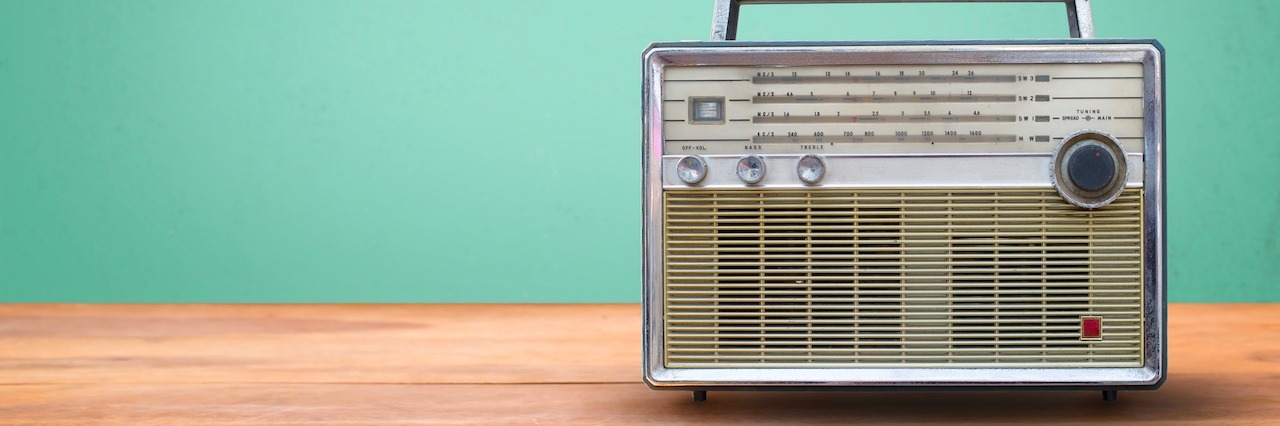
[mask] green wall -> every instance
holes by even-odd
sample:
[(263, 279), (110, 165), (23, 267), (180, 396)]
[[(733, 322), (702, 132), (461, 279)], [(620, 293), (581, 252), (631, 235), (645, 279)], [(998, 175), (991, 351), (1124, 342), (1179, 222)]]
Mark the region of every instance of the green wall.
[[(635, 302), (640, 294), (640, 54), (648, 42), (707, 38), (711, 0), (582, 1), (72, 0), (0, 1), (0, 301), (191, 302)], [(1099, 37), (1159, 38), (1167, 48), (1169, 284), (1173, 301), (1280, 301), (1280, 125), (1279, 121), (1280, 3), (1268, 1), (1095, 1), (1094, 8)], [(742, 39), (879, 39), (1061, 37), (1066, 33), (1061, 4), (933, 5), (748, 6), (742, 20)]]

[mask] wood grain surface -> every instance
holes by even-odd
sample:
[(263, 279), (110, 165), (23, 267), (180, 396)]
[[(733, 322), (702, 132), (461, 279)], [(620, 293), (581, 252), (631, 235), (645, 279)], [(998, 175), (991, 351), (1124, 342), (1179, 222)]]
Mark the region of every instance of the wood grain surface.
[(707, 403), (692, 403), (687, 392), (652, 392), (640, 382), (640, 310), (638, 305), (37, 305), (0, 305), (0, 424), (314, 424), (675, 423), (843, 423), (874, 422), (1023, 423), (1027, 422), (1224, 423), (1280, 424), (1280, 304), (1174, 305), (1170, 307), (1170, 377), (1161, 390), (1121, 392), (1119, 402), (1103, 403), (1097, 392), (711, 392)]

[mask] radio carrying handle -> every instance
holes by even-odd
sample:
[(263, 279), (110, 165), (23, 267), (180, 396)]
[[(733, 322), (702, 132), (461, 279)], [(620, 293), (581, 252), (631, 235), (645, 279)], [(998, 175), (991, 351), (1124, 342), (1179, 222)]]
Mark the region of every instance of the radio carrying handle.
[(997, 2), (1001, 3), (1020, 2), (1060, 2), (1066, 4), (1070, 36), (1074, 38), (1094, 38), (1094, 28), (1091, 9), (1089, 0), (714, 0), (714, 12), (711, 36), (711, 41), (726, 41), (735, 40), (740, 6), (744, 4), (791, 4), (814, 3), (938, 3), (949, 2), (990, 3)]

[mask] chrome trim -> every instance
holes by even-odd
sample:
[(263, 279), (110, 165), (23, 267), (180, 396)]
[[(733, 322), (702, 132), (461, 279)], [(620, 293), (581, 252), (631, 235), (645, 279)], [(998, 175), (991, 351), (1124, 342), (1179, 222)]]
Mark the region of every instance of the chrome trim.
[[(794, 387), (871, 388), (1008, 387), (1104, 389), (1155, 388), (1165, 381), (1166, 361), (1165, 189), (1163, 52), (1156, 41), (1093, 40), (1056, 40), (1016, 42), (943, 42), (935, 44), (796, 42), (749, 43), (703, 42), (653, 44), (643, 55), (643, 218), (644, 259), (643, 270), (643, 367), (645, 383), (656, 389), (686, 389), (730, 388), (771, 389)], [(662, 363), (662, 238), (661, 234), (662, 200), (662, 77), (666, 65), (763, 65), (1009, 63), (1065, 63), (1131, 62), (1144, 64), (1144, 150), (1143, 154), (1144, 202), (1144, 366), (1137, 368), (1092, 368), (1070, 369), (1034, 368), (982, 369), (867, 368), (849, 369), (666, 369)]]
[[(1053, 178), (1052, 173), (1053, 161), (1051, 152), (1000, 156), (971, 156), (904, 154), (835, 154), (822, 156), (826, 171), (819, 184), (806, 184), (794, 173), (767, 173), (756, 186), (772, 189), (814, 187), (865, 188), (988, 187), (1052, 187)], [(735, 171), (740, 155), (724, 154), (699, 156), (707, 163), (708, 173), (696, 186), (707, 189), (732, 189), (745, 187)], [(675, 175), (676, 164), (684, 155), (663, 156), (660, 167), (665, 171), (662, 182), (664, 188), (684, 188), (688, 186)], [(1126, 162), (1127, 186), (1140, 186), (1142, 181), (1143, 156), (1137, 153), (1129, 153)], [(803, 154), (775, 154), (764, 157), (768, 170), (793, 168)]]
[[(660, 368), (652, 373), (651, 387), (713, 387), (717, 385), (871, 387), (970, 386), (1066, 385), (1091, 386), (1106, 385), (1127, 386), (1152, 384), (1161, 377), (1153, 371), (1145, 368), (1015, 368), (1003, 369), (890, 368), (841, 369), (829, 368), (801, 369), (674, 369)], [(750, 377), (758, 380), (743, 380), (738, 377)]]

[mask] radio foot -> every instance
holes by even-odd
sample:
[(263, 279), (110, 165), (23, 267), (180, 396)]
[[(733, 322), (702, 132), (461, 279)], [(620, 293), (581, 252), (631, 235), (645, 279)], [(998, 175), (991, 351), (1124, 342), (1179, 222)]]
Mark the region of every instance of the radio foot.
[(693, 402), (702, 402), (706, 401), (707, 397), (707, 391), (693, 391)]
[(1104, 401), (1111, 402), (1116, 400), (1118, 395), (1118, 391), (1112, 390), (1103, 390), (1102, 393), (1102, 397)]

